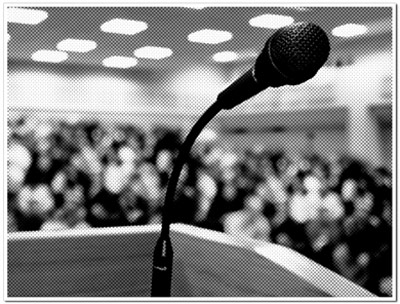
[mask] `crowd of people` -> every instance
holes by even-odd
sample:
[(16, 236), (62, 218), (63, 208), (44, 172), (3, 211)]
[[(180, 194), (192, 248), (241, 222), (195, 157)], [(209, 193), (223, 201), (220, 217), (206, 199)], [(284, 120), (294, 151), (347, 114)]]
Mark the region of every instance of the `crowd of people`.
[[(290, 156), (284, 152), (249, 149), (240, 154), (224, 150), (217, 142), (197, 142), (181, 175), (172, 212), (172, 221), (229, 233), (241, 238), (248, 238), (272, 242), (291, 248), (381, 296), (390, 296), (392, 291), (392, 173), (384, 167), (374, 168), (368, 164), (346, 157), (327, 160), (307, 151), (301, 156)], [(76, 229), (160, 223), (165, 190), (182, 137), (179, 131), (156, 126), (150, 133), (132, 125), (110, 125), (98, 122), (35, 121), (23, 116), (18, 119), (10, 119), (8, 123), (8, 155), (7, 159), (8, 201), (8, 232), (21, 231)]]

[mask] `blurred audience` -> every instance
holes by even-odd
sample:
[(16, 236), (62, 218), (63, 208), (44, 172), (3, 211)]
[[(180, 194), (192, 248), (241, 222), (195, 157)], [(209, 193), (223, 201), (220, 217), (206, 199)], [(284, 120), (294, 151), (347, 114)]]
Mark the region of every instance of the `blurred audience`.
[[(392, 290), (392, 175), (386, 168), (374, 168), (362, 162), (346, 157), (336, 160), (325, 160), (318, 156), (309, 154), (290, 156), (284, 153), (248, 149), (243, 155), (225, 151), (213, 143), (199, 140), (195, 146), (180, 178), (173, 209), (173, 221), (226, 232), (240, 237), (268, 241), (292, 248), (381, 296), (391, 296)], [(14, 119), (10, 116), (8, 130), (8, 163), (7, 170), (8, 192), (8, 231), (58, 230), (160, 223), (164, 196), (169, 176), (182, 139), (179, 130), (157, 127), (151, 133), (132, 126), (91, 122), (41, 121), (26, 117)]]
[(224, 224), (224, 231), (231, 234), (241, 237), (265, 241), (270, 241), (270, 235), (271, 229), (269, 220), (263, 215), (263, 202), (261, 198), (257, 196), (251, 195), (246, 198), (244, 205), (244, 209), (230, 213), (225, 215)]

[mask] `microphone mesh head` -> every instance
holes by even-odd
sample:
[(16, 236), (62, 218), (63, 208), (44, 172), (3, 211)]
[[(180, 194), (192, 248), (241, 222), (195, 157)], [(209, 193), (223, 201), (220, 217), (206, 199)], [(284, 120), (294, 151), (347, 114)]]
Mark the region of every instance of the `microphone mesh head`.
[(328, 38), (325, 32), (317, 25), (310, 23), (298, 23), (279, 29), (269, 40), (269, 55), (273, 65), (278, 71), (281, 74), (288, 80), (288, 84), (299, 84), (313, 77), (326, 61), (329, 55), (330, 47)]

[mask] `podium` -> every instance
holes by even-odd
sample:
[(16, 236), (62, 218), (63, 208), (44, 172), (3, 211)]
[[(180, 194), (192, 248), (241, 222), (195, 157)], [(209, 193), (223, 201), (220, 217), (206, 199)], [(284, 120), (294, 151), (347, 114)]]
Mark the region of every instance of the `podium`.
[[(7, 239), (7, 300), (24, 300), (29, 299), (40, 300), (45, 298), (67, 300), (84, 298), (92, 300), (110, 298), (114, 300), (121, 298), (125, 300), (138, 297), (143, 298), (150, 297), (153, 250), (160, 231), (160, 225), (129, 227), (99, 228), (77, 230), (9, 233)], [(237, 297), (244, 299), (302, 298), (319, 298), (334, 297), (342, 299), (371, 298), (376, 296), (363, 288), (292, 250), (275, 244), (249, 240), (241, 240), (227, 234), (175, 223), (171, 228), (171, 238), (174, 254), (171, 296), (179, 298), (196, 298), (219, 299)]]

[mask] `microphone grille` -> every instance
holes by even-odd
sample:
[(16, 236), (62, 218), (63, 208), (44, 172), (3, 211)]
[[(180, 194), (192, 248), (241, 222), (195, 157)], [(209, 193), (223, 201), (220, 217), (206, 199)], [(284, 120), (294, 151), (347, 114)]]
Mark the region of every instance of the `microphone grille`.
[(325, 32), (318, 26), (312, 23), (298, 23), (279, 29), (269, 40), (269, 55), (274, 66), (284, 77), (288, 79), (288, 84), (299, 84), (313, 77), (326, 61), (329, 55), (330, 47), (328, 38)]

